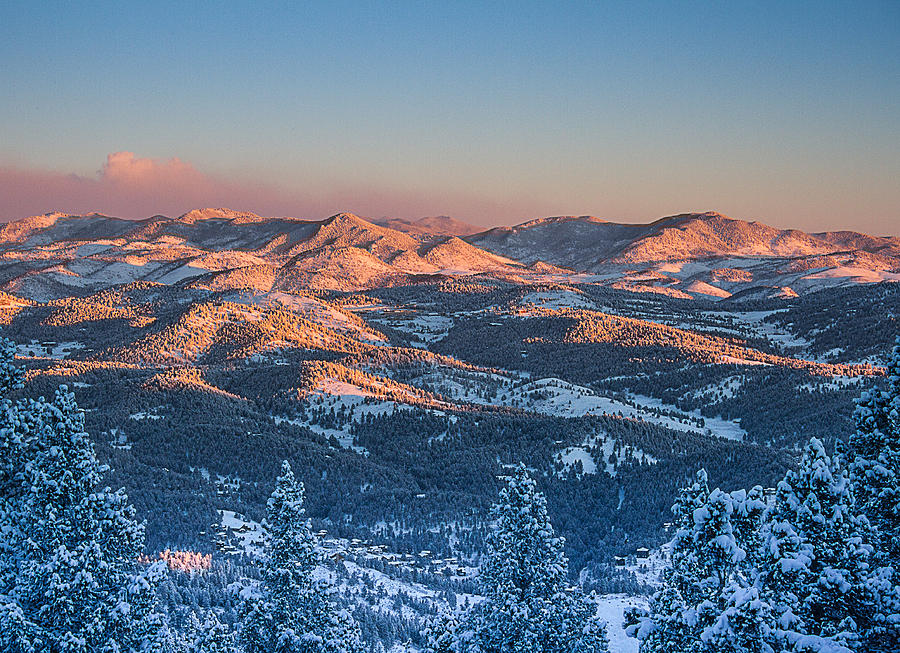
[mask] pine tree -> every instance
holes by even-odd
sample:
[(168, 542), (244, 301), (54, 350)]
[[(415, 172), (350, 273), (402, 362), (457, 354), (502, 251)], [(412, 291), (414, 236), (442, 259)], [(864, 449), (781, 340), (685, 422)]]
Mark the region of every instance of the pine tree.
[(863, 635), (872, 651), (900, 651), (900, 557), (900, 337), (898, 337), (886, 367), (887, 388), (883, 391), (862, 392), (854, 414), (856, 429), (850, 440), (850, 455), (849, 476), (852, 489), (860, 510), (874, 530), (873, 541), (875, 548), (870, 558), (871, 572), (869, 578), (870, 591), (877, 595), (881, 605), (880, 616)]
[(833, 456), (828, 456), (822, 443), (814, 438), (805, 449), (796, 471), (789, 471), (778, 486), (773, 507), (763, 510), (759, 488), (748, 493), (709, 491), (702, 471), (695, 484), (681, 493), (673, 508), (677, 532), (663, 587), (653, 595), (649, 611), (631, 611), (625, 616), (629, 634), (639, 639), (641, 653), (784, 651), (811, 653), (886, 653), (900, 650), (900, 592), (896, 572), (900, 516), (900, 340), (888, 368), (888, 391), (863, 395), (856, 410), (857, 431), (852, 438), (853, 461), (839, 442)]
[(760, 550), (760, 564), (756, 583), (761, 587), (763, 595), (770, 606), (776, 637), (783, 642), (791, 639), (790, 633), (801, 633), (803, 628), (800, 613), (801, 596), (806, 592), (805, 584), (809, 579), (807, 571), (812, 554), (810, 545), (804, 542), (789, 519), (770, 513), (763, 528), (762, 536), (764, 545)]
[(422, 634), (424, 642), (424, 651), (427, 653), (453, 653), (459, 624), (456, 614), (447, 614), (433, 617), (426, 621)]
[[(568, 563), (563, 550), (564, 541), (555, 535), (547, 513), (546, 500), (526, 471), (524, 465), (520, 465), (502, 490), (493, 511), (495, 525), (487, 540), (489, 552), (480, 575), (480, 583), (485, 599), (464, 616), (453, 634), (453, 645), (457, 650), (484, 653), (518, 652), (551, 653), (573, 652), (599, 653), (607, 650), (605, 625), (596, 618), (596, 606), (577, 589), (568, 587)], [(448, 650), (447, 640), (432, 636), (433, 641)]]
[(236, 646), (235, 637), (228, 627), (220, 621), (214, 612), (210, 611), (205, 614), (203, 622), (199, 620), (195, 613), (191, 613), (188, 631), (184, 648), (185, 653), (234, 653)]
[(105, 468), (98, 461), (73, 396), (62, 386), (52, 401), (23, 401), (7, 406), (0, 435), (3, 448), (11, 454), (12, 467), (8, 467), (4, 482), (15, 487), (4, 506), (4, 524), (0, 536), (5, 561), (0, 592), (0, 648), (5, 651), (153, 651), (164, 624), (156, 609), (154, 587), (162, 571), (159, 565), (138, 569), (138, 557), (143, 552), (144, 532), (123, 490), (114, 492), (100, 485)]
[(15, 343), (5, 338), (0, 338), (0, 601), (9, 594), (16, 578), (18, 553), (15, 547), (17, 541), (21, 539), (21, 534), (14, 531), (15, 526), (13, 519), (17, 502), (24, 492), (24, 467), (29, 430), (20, 424), (21, 416), (18, 404), (13, 402), (10, 395), (14, 390), (22, 387), (23, 374), (14, 362), (16, 347)]
[(772, 651), (773, 634), (769, 626), (770, 610), (755, 584), (753, 563), (765, 506), (760, 488), (729, 493), (716, 489), (709, 492), (706, 472), (701, 469), (694, 484), (681, 491), (673, 509), (676, 534), (672, 544), (671, 561), (664, 575), (664, 586), (651, 597), (650, 609), (647, 613), (632, 612), (627, 616), (628, 632), (639, 639), (641, 653), (677, 653), (689, 651), (715, 651), (744, 653)]
[(323, 650), (327, 653), (351, 653), (360, 652), (364, 650), (361, 632), (359, 627), (351, 613), (346, 609), (336, 610), (332, 608), (329, 617), (329, 623), (323, 638)]
[(247, 653), (320, 653), (350, 653), (361, 650), (359, 630), (349, 613), (337, 610), (329, 598), (325, 587), (314, 579), (314, 571), (322, 561), (318, 546), (303, 508), (303, 486), (296, 481), (289, 464), (285, 461), (273, 492), (267, 504), (266, 528), (268, 532), (267, 555), (260, 591), (246, 602), (241, 637)]
[(858, 402), (854, 415), (856, 429), (850, 441), (854, 457), (851, 467), (851, 478), (862, 509), (877, 532), (880, 542), (879, 548), (895, 567), (900, 559), (900, 336), (886, 367), (887, 387), (884, 391), (863, 392)]
[[(159, 631), (152, 640), (149, 640), (142, 653), (184, 653), (187, 647), (187, 643), (182, 635), (171, 627), (168, 623), (163, 623)], [(232, 649), (229, 653), (233, 653)]]
[(801, 605), (807, 626), (814, 633), (839, 639), (856, 640), (858, 629), (871, 620), (874, 597), (869, 595), (866, 580), (872, 548), (869, 543), (871, 537), (866, 524), (856, 512), (846, 470), (828, 456), (822, 442), (815, 439), (808, 444), (797, 472), (789, 471), (779, 489), (775, 511), (788, 514), (811, 555), (809, 570), (812, 582), (801, 596)]
[(779, 485), (771, 518), (769, 542), (765, 549), (772, 555), (771, 564), (762, 567), (769, 570), (764, 584), (777, 610), (782, 612), (779, 622), (788, 641), (803, 639), (810, 650), (829, 649), (837, 645), (859, 651), (896, 650), (890, 620), (898, 605), (896, 588), (891, 587), (890, 576), (876, 566), (877, 537), (856, 504), (845, 458), (839, 451), (831, 458), (820, 440), (813, 439), (807, 446), (796, 471), (789, 471)]
[(15, 365), (14, 361), (17, 350), (16, 344), (11, 340), (0, 337), (0, 397), (7, 398), (11, 391), (22, 387), (24, 378), (24, 375), (19, 367)]
[[(14, 402), (10, 396), (13, 391), (22, 387), (24, 377), (21, 371), (15, 364), (16, 344), (7, 339), (0, 337), (0, 514), (10, 506), (5, 505), (19, 496), (23, 490), (23, 482), (24, 463), (27, 456), (27, 445), (31, 429), (20, 423), (23, 418), (20, 409), (22, 402)], [(3, 519), (0, 524), (6, 524), (9, 520)]]

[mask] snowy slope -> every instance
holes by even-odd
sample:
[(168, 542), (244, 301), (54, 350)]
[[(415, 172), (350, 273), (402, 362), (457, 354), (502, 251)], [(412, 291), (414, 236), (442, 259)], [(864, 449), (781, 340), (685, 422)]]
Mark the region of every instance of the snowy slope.
[(677, 297), (720, 300), (749, 291), (785, 296), (830, 286), (900, 280), (900, 239), (845, 232), (811, 234), (732, 219), (714, 212), (672, 216), (647, 224), (614, 223), (590, 216), (541, 218), (520, 225), (473, 233), (474, 228), (446, 217), (428, 218), (413, 222), (393, 219), (376, 224), (347, 212), (319, 221), (267, 216), (221, 208), (196, 209), (176, 218), (157, 216), (134, 221), (94, 214), (81, 216), (55, 213), (27, 218), (0, 226), (0, 288), (36, 299), (65, 295), (67, 288), (95, 289), (142, 279), (168, 284), (186, 283), (217, 289), (293, 290), (301, 287), (340, 290), (354, 290), (406, 284), (428, 275), (453, 276), (490, 275), (521, 284), (537, 281), (587, 281), (635, 291), (661, 293)]

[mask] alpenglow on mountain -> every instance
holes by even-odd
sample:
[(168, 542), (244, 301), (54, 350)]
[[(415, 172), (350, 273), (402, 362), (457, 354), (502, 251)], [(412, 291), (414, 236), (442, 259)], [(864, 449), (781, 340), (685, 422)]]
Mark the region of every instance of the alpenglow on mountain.
[(659, 293), (679, 298), (786, 297), (829, 286), (900, 280), (900, 238), (870, 236), (852, 232), (807, 233), (732, 219), (716, 213), (682, 214), (647, 224), (613, 223), (589, 216), (546, 218), (471, 234), (472, 227), (448, 218), (427, 218), (419, 221), (385, 220), (386, 227), (345, 212), (321, 221), (266, 217), (223, 209), (202, 209), (174, 218), (159, 216), (133, 221), (93, 214), (83, 216), (53, 213), (9, 223), (0, 228), (0, 283), (4, 290), (35, 299), (64, 296), (77, 288), (96, 289), (139, 279), (166, 284), (188, 283), (220, 290), (250, 287), (261, 291), (312, 288), (349, 291), (401, 285), (429, 278), (483, 275), (516, 283), (545, 281), (593, 283), (631, 291)]

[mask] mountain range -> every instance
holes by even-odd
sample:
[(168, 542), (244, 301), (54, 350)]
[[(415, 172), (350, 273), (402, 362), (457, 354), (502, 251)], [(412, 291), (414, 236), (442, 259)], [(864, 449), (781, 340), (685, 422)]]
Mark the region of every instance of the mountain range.
[(0, 229), (0, 289), (36, 300), (66, 296), (79, 287), (92, 290), (137, 280), (198, 285), (217, 290), (245, 288), (264, 291), (304, 288), (353, 291), (413, 283), (428, 279), (483, 275), (516, 283), (561, 282), (594, 283), (631, 291), (656, 293), (681, 298), (725, 299), (730, 298), (793, 297), (802, 292), (838, 285), (900, 280), (900, 238), (872, 236), (849, 231), (812, 233), (738, 220), (713, 212), (674, 215), (646, 224), (614, 223), (590, 216), (551, 217), (478, 232), (475, 227), (444, 216), (411, 221), (392, 218), (375, 222), (344, 212), (321, 221), (281, 217), (262, 217), (252, 213), (210, 208), (191, 211), (177, 218), (155, 216), (141, 220), (128, 220), (96, 214), (78, 215), (51, 213), (5, 224)]

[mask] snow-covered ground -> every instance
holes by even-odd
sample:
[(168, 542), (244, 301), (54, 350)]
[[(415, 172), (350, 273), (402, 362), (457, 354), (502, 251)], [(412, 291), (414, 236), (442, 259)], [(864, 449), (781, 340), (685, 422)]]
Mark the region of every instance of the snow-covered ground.
[(73, 341), (59, 342), (39, 342), (36, 340), (31, 340), (31, 342), (26, 344), (18, 344), (17, 350), (18, 355), (31, 358), (49, 358), (59, 360), (67, 359), (75, 350), (81, 349), (85, 346), (78, 342)]
[(857, 377), (835, 376), (826, 381), (821, 381), (818, 383), (803, 383), (798, 388), (812, 392), (827, 391), (838, 391), (850, 387), (863, 385), (868, 380), (864, 377)]
[[(610, 456), (618, 450), (616, 463), (623, 464), (641, 462), (645, 464), (657, 463), (656, 459), (639, 449), (626, 447), (607, 434), (603, 433), (598, 433), (589, 437), (579, 446), (566, 448), (556, 455), (556, 460), (561, 472), (565, 472), (576, 469), (576, 463), (581, 463), (582, 474), (595, 474), (601, 466), (603, 471), (613, 477), (617, 475), (616, 465), (610, 462)], [(599, 448), (600, 459), (595, 459), (590, 450)]]
[(499, 390), (495, 396), (485, 398), (472, 388), (468, 389), (457, 383), (438, 384), (439, 389), (450, 398), (491, 405), (508, 405), (543, 414), (566, 417), (574, 417), (588, 415), (613, 415), (650, 422), (671, 429), (738, 440), (743, 439), (745, 431), (735, 422), (716, 417), (704, 417), (697, 411), (684, 411), (659, 399), (638, 395), (628, 395), (626, 401), (598, 394), (591, 389), (550, 376), (510, 388), (505, 387)]
[[(580, 463), (582, 469), (584, 474), (595, 474), (597, 471), (597, 464), (594, 460), (590, 452), (583, 447), (569, 447), (562, 451), (557, 458), (558, 463), (567, 471), (576, 468), (576, 463)], [(611, 470), (607, 467), (607, 472), (613, 474), (616, 472), (614, 466)]]
[(609, 653), (638, 653), (638, 641), (626, 635), (623, 627), (625, 611), (630, 608), (647, 606), (647, 600), (643, 597), (638, 597), (621, 594), (597, 596), (596, 600), (598, 609), (598, 614), (607, 624), (607, 633), (609, 641)]
[[(746, 433), (738, 423), (718, 417), (704, 417), (698, 410), (686, 411), (656, 398), (630, 394), (621, 399), (600, 394), (590, 388), (552, 377), (530, 380), (527, 374), (511, 372), (507, 376), (491, 373), (453, 370), (443, 374), (440, 370), (422, 377), (420, 381), (427, 382), (431, 388), (453, 401), (490, 405), (504, 405), (542, 414), (564, 417), (576, 417), (588, 415), (609, 415), (649, 422), (670, 429), (737, 440), (743, 439)], [(732, 380), (728, 386), (732, 392), (739, 386)], [(574, 456), (583, 456), (573, 451)]]
[[(785, 309), (763, 311), (704, 311), (702, 315), (714, 318), (724, 323), (722, 327), (717, 327), (720, 331), (730, 332), (739, 337), (756, 337), (763, 338), (772, 343), (781, 349), (798, 349), (803, 350), (811, 344), (804, 338), (800, 337), (770, 321), (765, 321), (768, 317), (785, 311)], [(685, 325), (696, 330), (696, 325)], [(729, 323), (735, 325), (732, 327), (724, 326)]]
[(127, 434), (120, 428), (113, 428), (108, 432), (110, 437), (109, 443), (111, 447), (123, 450), (129, 450), (132, 448), (132, 444), (128, 441)]
[(542, 308), (551, 309), (555, 310), (568, 308), (579, 309), (596, 309), (596, 305), (582, 294), (574, 290), (561, 290), (532, 291), (525, 294), (519, 304), (523, 306), (533, 304)]
[(187, 279), (207, 274), (213, 270), (207, 268), (198, 266), (192, 262), (169, 270), (155, 280), (160, 283), (169, 285), (178, 283)]
[[(313, 409), (334, 410), (335, 414), (346, 415), (345, 423), (348, 427), (352, 423), (358, 422), (367, 416), (376, 416), (392, 413), (398, 406), (397, 402), (383, 398), (360, 386), (327, 376), (307, 395), (306, 400)], [(351, 448), (364, 455), (368, 455), (366, 449), (353, 445), (353, 437), (348, 428), (335, 429), (322, 426), (309, 419), (292, 419), (280, 416), (274, 416), (275, 424), (288, 423), (304, 427), (328, 437), (335, 437), (344, 448)]]
[(235, 542), (235, 550), (225, 550), (226, 553), (242, 553), (246, 555), (259, 555), (262, 551), (265, 536), (265, 532), (261, 524), (231, 510), (219, 510), (220, 516), (220, 526), (226, 531), (229, 538)]
[(721, 380), (720, 382), (707, 385), (688, 394), (695, 398), (702, 398), (711, 395), (721, 395), (722, 398), (733, 398), (744, 382), (743, 377), (735, 375)]
[(403, 313), (391, 312), (389, 316), (372, 318), (372, 321), (411, 335), (419, 343), (423, 345), (439, 341), (446, 337), (455, 322), (449, 316), (430, 313)]
[[(700, 432), (732, 440), (743, 440), (747, 433), (737, 422), (719, 417), (705, 417), (697, 410), (685, 411), (666, 403), (659, 399), (630, 393), (629, 398), (645, 408), (654, 408), (684, 414), (695, 420), (702, 420), (706, 426), (697, 429), (690, 424), (685, 424), (673, 418), (661, 418), (669, 421), (669, 424), (659, 421), (660, 424), (676, 430)], [(645, 418), (640, 418), (649, 421)]]
[(140, 411), (136, 413), (129, 415), (129, 419), (138, 421), (147, 420), (151, 420), (155, 421), (158, 420), (165, 419), (165, 416), (157, 414), (156, 411), (161, 409), (164, 407), (157, 407), (147, 411)]
[[(445, 578), (458, 576), (455, 570), (463, 570), (466, 577), (477, 575), (477, 569), (458, 565), (455, 558), (448, 560), (434, 559), (427, 550), (416, 554), (401, 554), (389, 551), (382, 546), (369, 544), (358, 540), (334, 539), (323, 537), (321, 541), (325, 555), (340, 562), (349, 578), (357, 579), (354, 583), (348, 583), (344, 573), (337, 574), (323, 567), (317, 569), (316, 576), (335, 582), (340, 595), (361, 601), (360, 593), (364, 587), (359, 582), (363, 577), (368, 588), (366, 602), (379, 612), (401, 615), (407, 619), (419, 620), (423, 617), (397, 598), (402, 595), (420, 603), (430, 604), (440, 612), (451, 612), (444, 593), (424, 584), (399, 579), (393, 574), (416, 569), (427, 577), (429, 571), (441, 570), (440, 575)], [(625, 610), (634, 607), (647, 607), (647, 598), (616, 594), (596, 596), (597, 613), (607, 624), (607, 631), (611, 653), (637, 653), (637, 641), (627, 637), (623, 628)], [(479, 595), (454, 591), (456, 606), (473, 606), (483, 599)], [(376, 561), (384, 571), (369, 566)]]
[(322, 435), (328, 438), (333, 437), (345, 448), (351, 448), (364, 455), (368, 455), (368, 453), (363, 447), (353, 446), (354, 437), (348, 431), (329, 428), (318, 425), (310, 420), (294, 419), (278, 416), (273, 416), (276, 425), (286, 423), (306, 428), (314, 432)]

